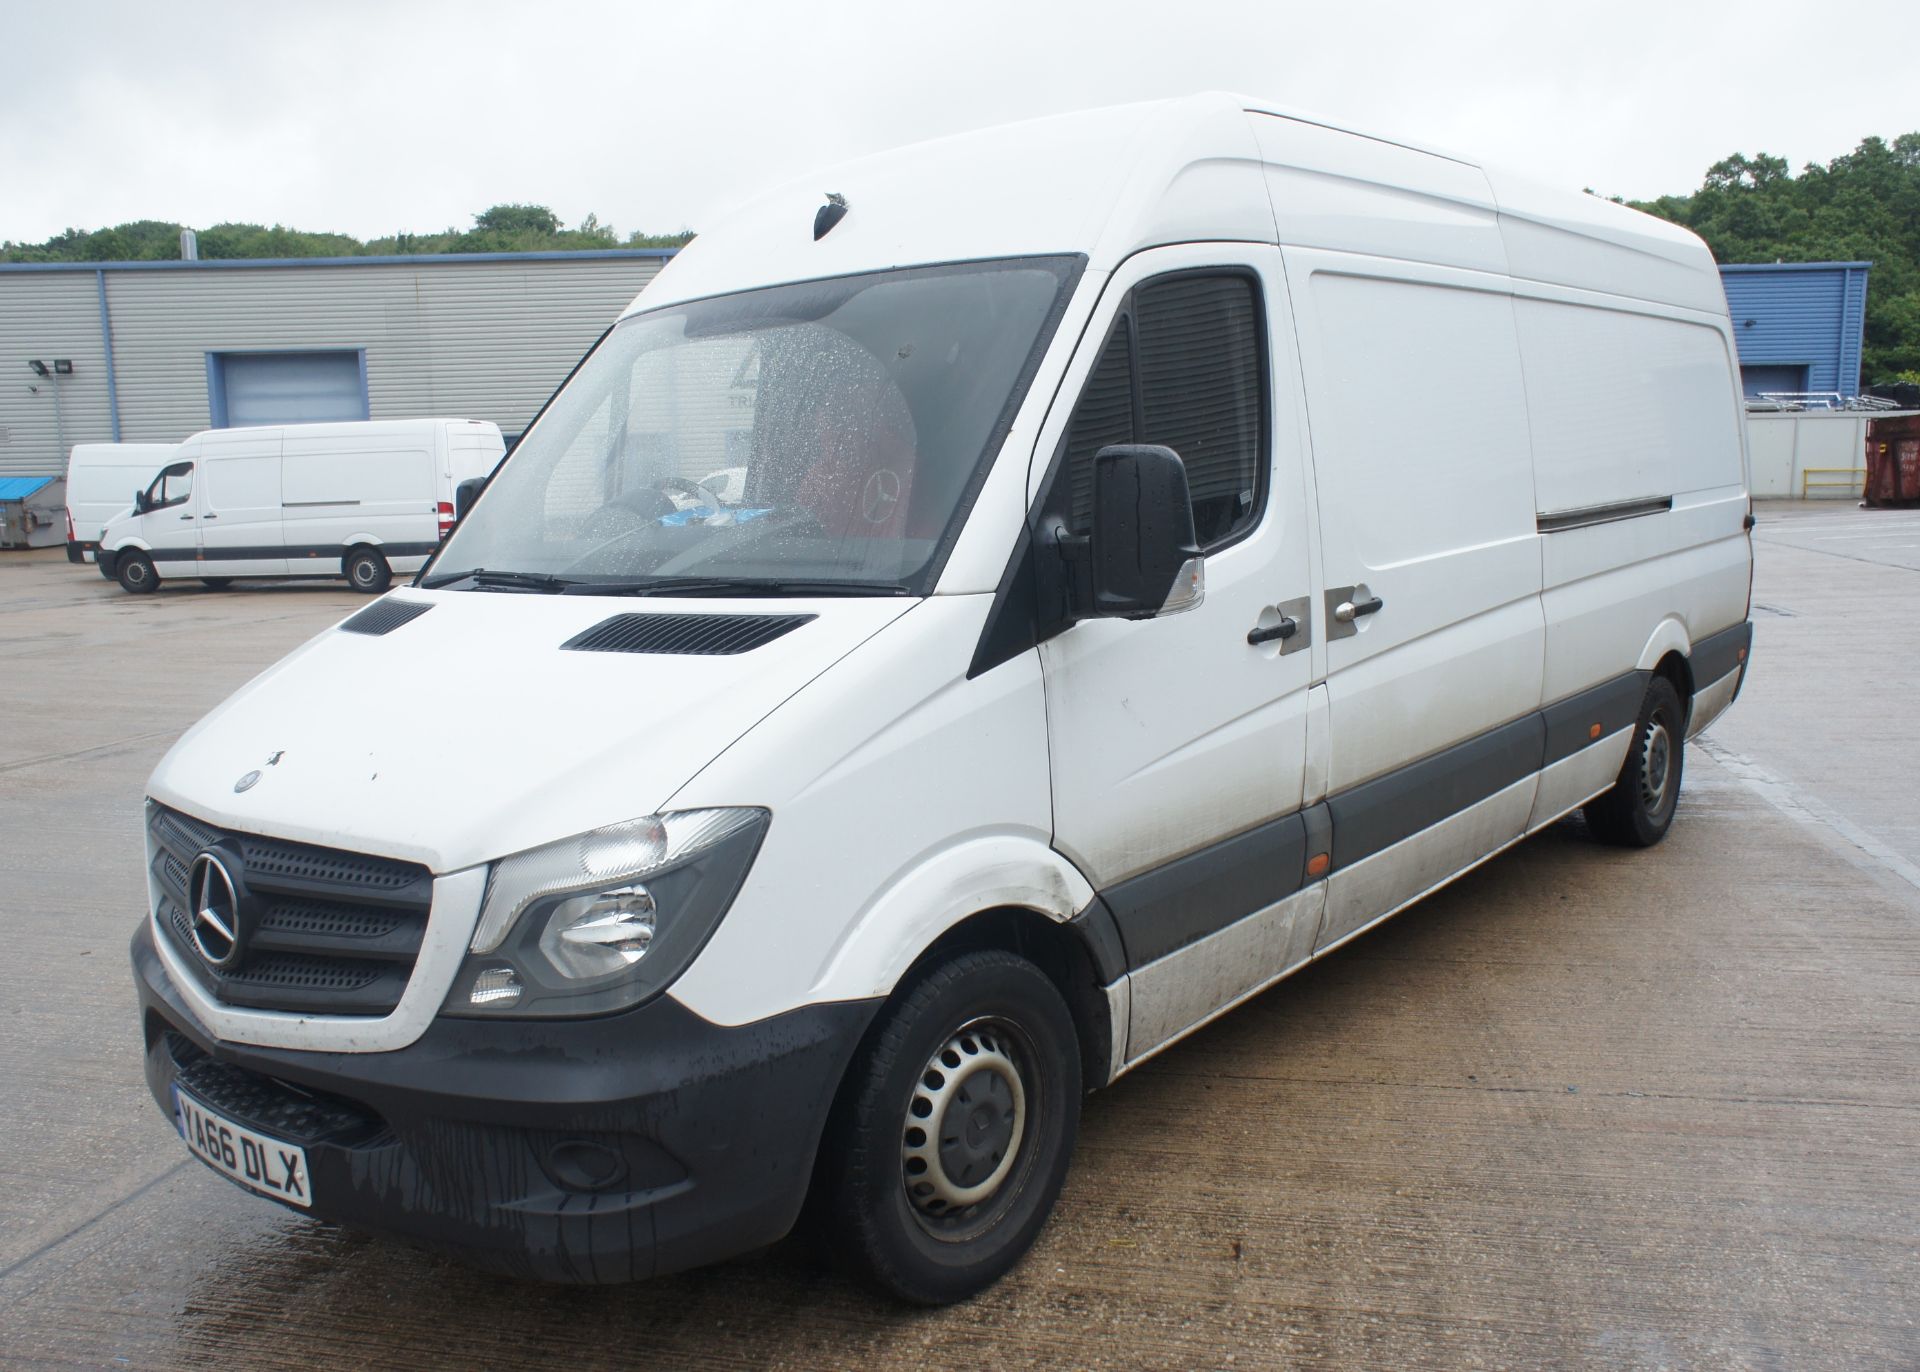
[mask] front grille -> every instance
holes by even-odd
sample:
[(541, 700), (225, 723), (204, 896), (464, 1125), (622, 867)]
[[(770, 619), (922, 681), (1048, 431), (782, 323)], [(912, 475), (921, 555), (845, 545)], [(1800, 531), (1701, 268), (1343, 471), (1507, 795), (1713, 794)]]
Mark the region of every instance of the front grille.
[[(431, 873), (416, 864), (224, 830), (156, 804), (149, 807), (151, 871), (158, 894), (158, 925), (207, 991), (224, 1004), (310, 1014), (383, 1015), (394, 1010), (406, 988), (425, 933), (432, 894)], [(216, 851), (232, 875), (243, 906), (242, 954), (235, 964), (216, 971), (194, 944), (189, 886), (194, 859), (208, 849)]]
[(351, 1147), (383, 1136), (386, 1127), (378, 1115), (355, 1103), (301, 1088), (214, 1059), (175, 1030), (165, 1031), (165, 1047), (174, 1068), (175, 1082), (187, 1094), (221, 1116), (274, 1138), (309, 1146), (323, 1141)]

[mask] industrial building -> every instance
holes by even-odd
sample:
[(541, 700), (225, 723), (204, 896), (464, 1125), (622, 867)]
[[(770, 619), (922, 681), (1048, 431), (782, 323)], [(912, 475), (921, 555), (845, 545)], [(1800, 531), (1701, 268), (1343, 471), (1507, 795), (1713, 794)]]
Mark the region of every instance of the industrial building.
[(1859, 395), (1866, 295), (1870, 262), (1727, 264), (1720, 267), (1739, 355), (1745, 393), (1750, 397), (1768, 393), (1836, 395), (1843, 400)]
[(61, 475), (74, 443), (104, 441), (177, 441), (205, 428), (252, 424), (445, 415), (495, 421), (510, 438), (520, 432), (577, 361), (673, 253), (669, 248), (574, 252), (286, 259), (0, 264), (0, 475)]

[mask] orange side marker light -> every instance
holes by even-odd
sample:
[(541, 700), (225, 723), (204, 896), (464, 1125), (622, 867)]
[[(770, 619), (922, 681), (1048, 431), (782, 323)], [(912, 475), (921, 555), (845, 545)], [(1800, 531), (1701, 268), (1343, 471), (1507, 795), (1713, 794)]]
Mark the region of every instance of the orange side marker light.
[(1590, 726), (1589, 735), (1590, 740), (1596, 740), (1600, 738), (1602, 734), (1602, 725), (1597, 722)]
[(1318, 877), (1324, 875), (1330, 867), (1330, 855), (1326, 853), (1316, 853), (1309, 858), (1306, 865), (1306, 874), (1311, 877)]

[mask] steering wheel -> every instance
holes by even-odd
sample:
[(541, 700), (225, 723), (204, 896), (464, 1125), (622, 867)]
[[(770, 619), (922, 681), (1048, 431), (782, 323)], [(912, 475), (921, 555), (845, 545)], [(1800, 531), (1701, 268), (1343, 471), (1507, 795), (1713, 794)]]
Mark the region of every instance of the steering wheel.
[(584, 521), (580, 531), (589, 538), (611, 538), (638, 530), (680, 510), (683, 506), (672, 498), (675, 492), (695, 502), (698, 507), (716, 509), (720, 507), (719, 499), (711, 490), (685, 478), (667, 476), (650, 485), (618, 496), (604, 504)]

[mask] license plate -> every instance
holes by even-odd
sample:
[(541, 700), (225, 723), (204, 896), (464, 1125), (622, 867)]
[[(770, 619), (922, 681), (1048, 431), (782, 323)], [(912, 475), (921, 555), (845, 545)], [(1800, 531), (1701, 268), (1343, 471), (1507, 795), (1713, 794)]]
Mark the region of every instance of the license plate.
[(244, 1187), (306, 1209), (311, 1204), (305, 1149), (257, 1133), (217, 1115), (175, 1086), (173, 1092), (176, 1126), (191, 1151), (214, 1169)]

